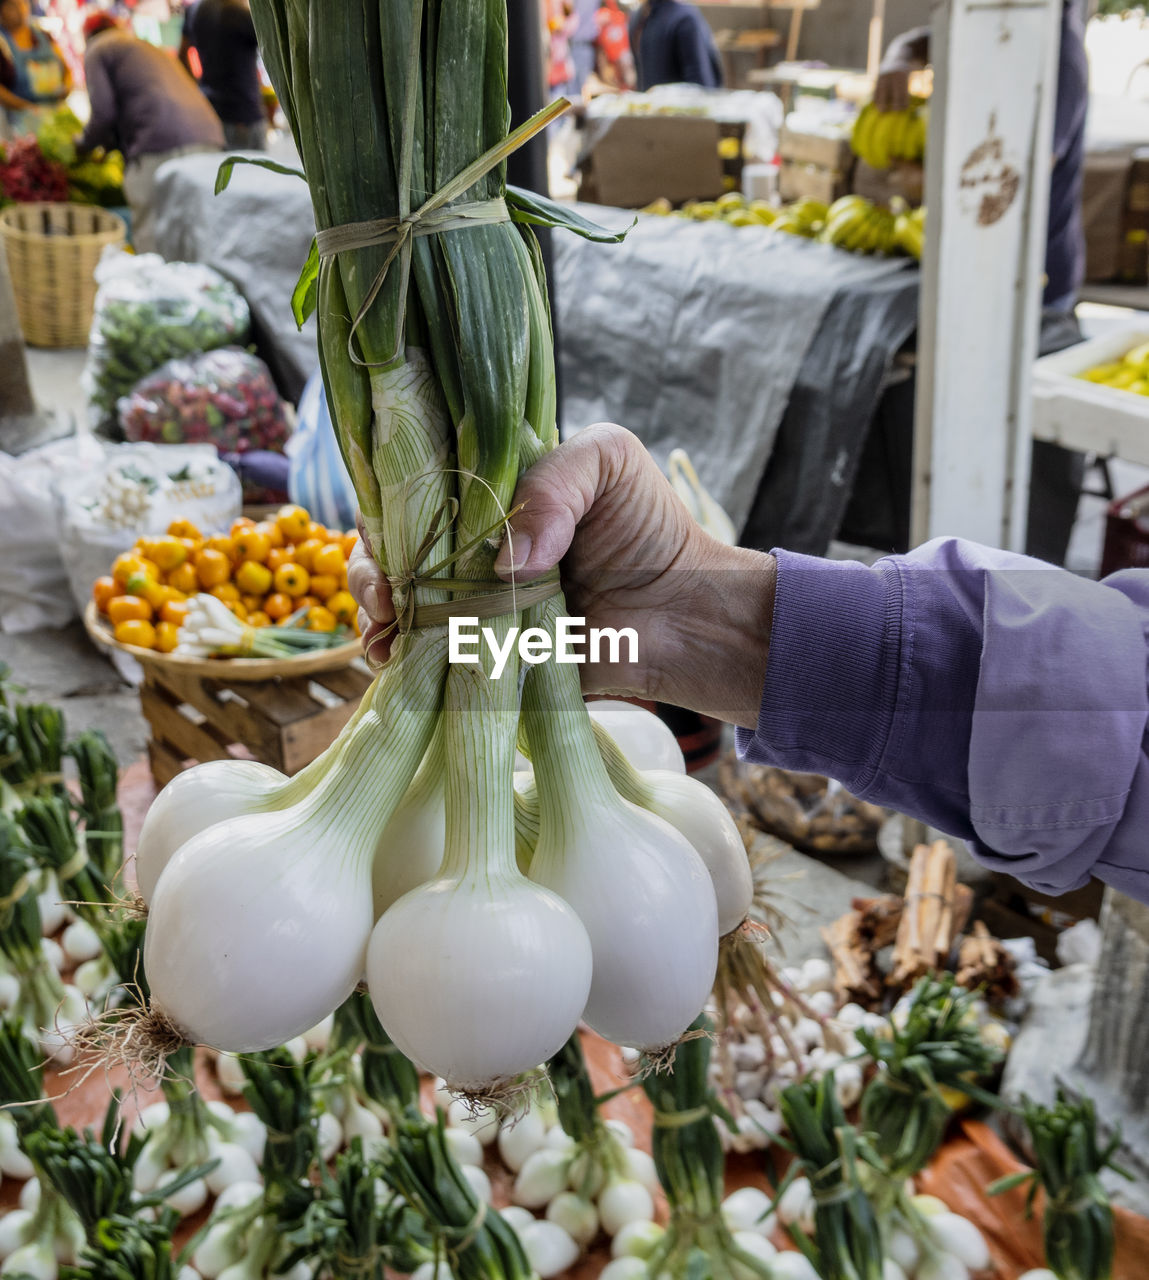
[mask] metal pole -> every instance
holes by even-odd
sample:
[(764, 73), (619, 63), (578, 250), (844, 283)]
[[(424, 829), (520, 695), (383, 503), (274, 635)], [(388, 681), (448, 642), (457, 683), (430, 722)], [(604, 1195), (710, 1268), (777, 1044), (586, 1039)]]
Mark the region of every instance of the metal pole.
[[(508, 32), (508, 93), (513, 129), (547, 105), (547, 83), (541, 0), (507, 0)], [(544, 132), (508, 157), (508, 183), (549, 196), (547, 136)], [(562, 391), (558, 365), (559, 335), (557, 325), (552, 236), (547, 228), (535, 228), (542, 255), (551, 303), (551, 320), (556, 352), (556, 373), (560, 432), (562, 425)]]
[(911, 539), (914, 544), (942, 535), (962, 536), (993, 546), (1024, 549), (1030, 449), (1031, 371), (1036, 352), (1041, 301), (1062, 0), (934, 0), (931, 48), (934, 77), (930, 114), (926, 182), (928, 217), (922, 273)]

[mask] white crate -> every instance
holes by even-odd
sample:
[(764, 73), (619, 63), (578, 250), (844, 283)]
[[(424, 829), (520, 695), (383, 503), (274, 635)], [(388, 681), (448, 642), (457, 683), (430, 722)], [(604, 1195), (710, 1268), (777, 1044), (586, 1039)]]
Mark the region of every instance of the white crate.
[(1034, 368), (1032, 429), (1033, 437), (1082, 451), (1117, 457), (1149, 466), (1149, 397), (1082, 380), (1078, 375), (1098, 365), (1117, 360), (1137, 346), (1149, 341), (1149, 324), (1119, 329), (1037, 360)]

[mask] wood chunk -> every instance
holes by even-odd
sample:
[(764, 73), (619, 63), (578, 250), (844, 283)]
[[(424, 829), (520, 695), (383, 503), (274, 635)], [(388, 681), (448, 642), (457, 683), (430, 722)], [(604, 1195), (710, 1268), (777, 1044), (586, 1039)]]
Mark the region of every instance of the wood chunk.
[(993, 1003), (1015, 996), (1019, 990), (1013, 958), (1000, 941), (993, 937), (984, 922), (978, 920), (968, 936), (963, 939), (959, 951), (956, 976), (958, 983), (970, 990), (984, 988), (987, 1000)]
[(852, 1001), (869, 1008), (875, 1008), (881, 1003), (883, 992), (882, 976), (877, 966), (875, 953), (861, 931), (862, 913), (852, 910), (821, 931), (834, 965), (834, 980), (836, 992), (844, 1002)]
[(926, 973), (946, 968), (955, 942), (956, 855), (946, 841), (936, 841), (932, 846), (917, 846), (912, 857), (903, 914), (894, 944), (893, 966), (887, 984), (898, 990), (906, 990)]

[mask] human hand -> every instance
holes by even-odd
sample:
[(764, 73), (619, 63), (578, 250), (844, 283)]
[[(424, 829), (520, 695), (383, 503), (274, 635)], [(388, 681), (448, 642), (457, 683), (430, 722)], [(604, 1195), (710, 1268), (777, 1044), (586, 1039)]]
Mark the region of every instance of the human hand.
[[(514, 502), (521, 505), (494, 565), (502, 579), (524, 584), (542, 576), (562, 560), (562, 582), (570, 615), (585, 618), (587, 627), (631, 627), (637, 634), (638, 662), (585, 664), (581, 670), (584, 691), (640, 696), (687, 707), (751, 727), (757, 723), (773, 607), (774, 557), (721, 544), (698, 527), (637, 438), (617, 425), (598, 424), (583, 431), (539, 461), (520, 479)], [(362, 607), (360, 623), (369, 660), (381, 663), (389, 654), (391, 637), (381, 634), (395, 619), (389, 586), (362, 538), (347, 567), (349, 588)]]
[(906, 109), (910, 103), (909, 84), (910, 72), (909, 68), (896, 66), (880, 71), (874, 88), (873, 101), (878, 110), (885, 112), (894, 112)]

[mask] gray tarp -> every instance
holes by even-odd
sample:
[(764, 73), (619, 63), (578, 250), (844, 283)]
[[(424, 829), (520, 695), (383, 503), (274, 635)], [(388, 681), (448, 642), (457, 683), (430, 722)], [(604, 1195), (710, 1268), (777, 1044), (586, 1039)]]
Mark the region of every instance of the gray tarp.
[[(689, 451), (704, 483), (757, 546), (771, 539), (818, 553), (835, 533), (888, 363), (916, 321), (916, 275), (903, 260), (869, 259), (763, 229), (644, 216), (622, 245), (596, 245), (559, 231), (554, 236), (564, 427), (569, 431), (597, 420), (617, 420), (637, 433), (661, 462), (676, 445)], [(237, 166), (227, 192), (214, 196), (217, 155), (195, 155), (165, 164), (157, 178), (158, 247), (167, 258), (207, 262), (236, 284), (251, 306), (257, 341), (284, 394), (295, 400), (317, 363), (313, 321), (299, 334), (291, 317), (290, 296), (314, 232), (310, 202), (304, 182), (249, 166)], [(587, 204), (580, 212), (606, 225), (626, 225), (634, 215)], [(780, 465), (766, 468), (785, 417)]]
[[(160, 169), (156, 182), (157, 238), (159, 252), (169, 260), (199, 261), (210, 265), (235, 284), (250, 306), (258, 352), (268, 364), (284, 396), (297, 402), (305, 382), (318, 365), (314, 318), (299, 332), (292, 316), (290, 298), (315, 232), (308, 185), (299, 179), (247, 165), (236, 165), (228, 189), (216, 197), (214, 186), (222, 154), (198, 154), (171, 161)], [(275, 158), (286, 164), (297, 163), (291, 155)]]
[[(904, 260), (866, 258), (758, 228), (644, 215), (622, 245), (597, 245), (562, 232), (555, 235), (555, 269), (563, 385), (563, 422), (567, 431), (603, 419), (620, 422), (639, 435), (661, 463), (677, 445), (689, 451), (703, 482), (740, 529), (747, 523), (791, 394), (836, 299), (853, 298), (849, 323), (834, 326), (833, 351), (821, 354), (803, 378), (823, 393), (828, 422), (836, 418), (828, 403), (856, 395), (851, 374), (876, 365), (883, 370), (908, 334), (888, 331), (874, 320), (886, 314), (889, 296), (914, 296), (911, 310), (916, 314), (916, 277)], [(864, 403), (854, 400), (853, 429), (860, 450), (876, 401), (877, 385)], [(586, 204), (579, 212), (610, 226), (624, 225), (631, 215)], [(827, 478), (835, 462), (820, 441), (816, 466), (821, 480)]]

